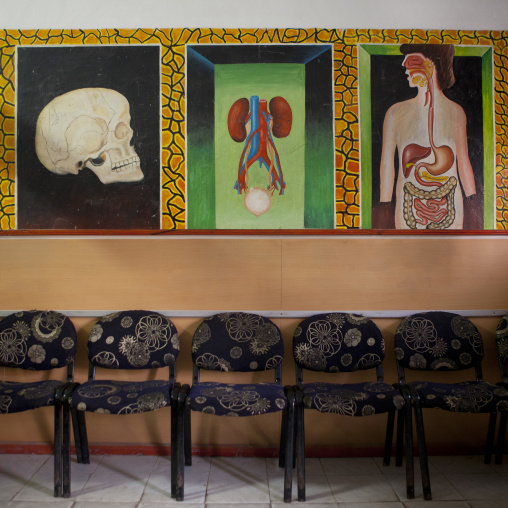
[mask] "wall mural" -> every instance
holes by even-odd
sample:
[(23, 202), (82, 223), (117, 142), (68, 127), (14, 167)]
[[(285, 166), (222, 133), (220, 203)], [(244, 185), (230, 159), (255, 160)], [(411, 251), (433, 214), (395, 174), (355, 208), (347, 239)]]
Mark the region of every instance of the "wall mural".
[[(280, 158), (272, 137), (285, 138), (290, 134), (292, 123), (292, 112), (289, 103), (282, 97), (278, 96), (271, 99), (268, 107), (266, 99), (261, 99), (257, 96), (251, 96), (250, 101), (246, 98), (239, 98), (231, 107), (228, 114), (228, 128), (231, 138), (237, 142), (245, 142), (238, 169), (238, 178), (234, 187), (239, 194), (245, 193), (244, 202), (245, 208), (257, 217), (268, 211), (271, 207), (273, 193), (277, 190), (279, 195), (283, 195), (286, 185), (283, 175)], [(249, 170), (253, 164), (259, 162), (259, 168), (265, 168), (268, 172), (269, 185), (256, 187), (253, 183), (249, 188)]]
[(412, 231), (479, 230), (508, 229), (507, 33), (496, 31), (349, 30), (288, 29), (284, 30), (196, 29), (106, 30), (0, 30), (0, 230), (7, 233), (19, 230), (128, 230), (133, 232), (188, 229), (200, 230), (397, 229)]

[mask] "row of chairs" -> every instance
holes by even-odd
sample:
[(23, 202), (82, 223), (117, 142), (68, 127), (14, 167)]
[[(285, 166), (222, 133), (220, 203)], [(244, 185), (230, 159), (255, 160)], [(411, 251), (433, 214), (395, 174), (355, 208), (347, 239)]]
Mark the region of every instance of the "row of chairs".
[[(383, 464), (389, 465), (396, 419), (396, 465), (401, 467), (405, 446), (407, 498), (414, 498), (413, 435), (413, 413), (415, 418), (424, 498), (432, 499), (422, 414), (422, 408), (436, 408), (457, 412), (490, 414), (484, 461), (489, 462), (492, 453), (497, 413), (502, 414), (495, 460), (501, 462), (508, 415), (508, 317), (503, 318), (498, 327), (496, 339), (502, 379), (496, 386), (482, 380), (483, 343), (480, 333), (470, 320), (457, 314), (444, 312), (418, 313), (403, 319), (395, 334), (395, 353), (399, 382), (393, 385), (384, 382), (383, 369), (385, 346), (382, 334), (373, 321), (362, 316), (343, 313), (318, 314), (303, 320), (296, 328), (293, 339), (293, 355), (296, 367), (296, 384), (281, 385), (281, 364), (284, 354), (281, 331), (272, 321), (259, 315), (240, 312), (217, 314), (202, 321), (192, 338), (193, 386), (176, 382), (175, 369), (179, 348), (178, 332), (171, 320), (159, 313), (150, 311), (124, 311), (105, 316), (94, 325), (88, 340), (89, 375), (85, 383), (74, 382), (74, 362), (77, 344), (76, 330), (68, 317), (53, 311), (29, 311), (9, 315), (0, 322), (0, 365), (33, 370), (45, 370), (67, 367), (66, 381), (48, 380), (28, 383), (0, 381), (0, 413), (12, 413), (45, 406), (54, 406), (55, 497), (69, 497), (71, 493), (70, 468), (70, 428), (72, 424), (78, 463), (90, 463), (84, 412), (125, 415), (171, 407), (171, 495), (178, 500), (184, 500), (184, 467), (191, 465), (191, 411), (223, 416), (246, 416), (282, 412), (279, 465), (284, 468), (284, 501), (291, 502), (293, 466), (297, 468), (298, 500), (305, 501), (305, 448), (304, 415), (307, 409), (350, 416), (388, 415)], [(476, 379), (459, 383), (406, 382), (405, 373), (407, 369), (422, 371), (453, 371), (474, 369)], [(96, 369), (156, 369), (166, 367), (169, 373), (167, 380), (124, 381), (96, 378)], [(304, 370), (335, 374), (367, 370), (375, 371), (375, 379), (358, 383), (304, 383)], [(224, 372), (250, 372), (273, 371), (275, 380), (266, 383), (232, 384), (226, 382)], [(221, 372), (219, 382), (200, 381), (200, 370)]]

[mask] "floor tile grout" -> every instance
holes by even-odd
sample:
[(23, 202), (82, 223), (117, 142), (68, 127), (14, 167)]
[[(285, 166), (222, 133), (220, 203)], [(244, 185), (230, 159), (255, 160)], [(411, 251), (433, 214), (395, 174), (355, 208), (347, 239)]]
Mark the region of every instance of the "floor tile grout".
[[(0, 506), (18, 507), (31, 505), (35, 508), (83, 508), (92, 503), (101, 508), (118, 508), (126, 505), (141, 508), (154, 508), (172, 505), (212, 508), (235, 506), (250, 508), (250, 506), (280, 508), (283, 504), (282, 498), (284, 477), (283, 470), (278, 467), (277, 459), (213, 458), (194, 458), (193, 466), (185, 468), (186, 501), (178, 503), (170, 497), (170, 461), (168, 457), (94, 456), (90, 466), (77, 464), (73, 457), (72, 469), (73, 495), (67, 500), (52, 498), (53, 461), (51, 456), (0, 455)], [(373, 508), (366, 501), (385, 508), (419, 506), (418, 502), (423, 502), (419, 472), (415, 471), (416, 500), (405, 499), (405, 466), (398, 468), (393, 464), (384, 467), (380, 458), (349, 459), (345, 458), (327, 459), (309, 459), (307, 473), (307, 503), (297, 502), (297, 474), (293, 475), (293, 502), (303, 507), (316, 505), (343, 508), (345, 503), (357, 503), (354, 508)], [(484, 465), (480, 456), (462, 456), (458, 457), (431, 457), (429, 461), (434, 502), (425, 502), (425, 506), (444, 505), (453, 508), (472, 508), (501, 506), (508, 501), (508, 466)], [(117, 484), (118, 488), (108, 487), (108, 476)], [(39, 462), (33, 465), (38, 456)]]

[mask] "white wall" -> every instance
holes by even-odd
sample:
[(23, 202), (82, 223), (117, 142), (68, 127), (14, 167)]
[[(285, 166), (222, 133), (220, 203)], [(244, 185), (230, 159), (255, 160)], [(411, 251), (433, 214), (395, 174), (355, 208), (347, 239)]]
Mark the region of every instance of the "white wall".
[(345, 28), (411, 28), (434, 29), (484, 29), (503, 30), (508, 28), (508, 0), (276, 0), (38, 0), (0, 0), (0, 28), (105, 28), (154, 27), (169, 28), (173, 27), (264, 28), (290, 27)]

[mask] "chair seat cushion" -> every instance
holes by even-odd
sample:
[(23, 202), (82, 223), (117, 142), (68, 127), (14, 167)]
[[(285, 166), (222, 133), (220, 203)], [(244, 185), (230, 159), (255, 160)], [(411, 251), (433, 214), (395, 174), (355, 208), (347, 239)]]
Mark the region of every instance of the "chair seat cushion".
[(274, 412), (282, 410), (287, 406), (287, 400), (282, 386), (275, 383), (237, 384), (229, 384), (214, 382), (202, 382), (192, 386), (187, 399), (187, 404), (191, 410), (223, 416), (249, 416)]
[(26, 383), (18, 382), (0, 381), (0, 413), (14, 413), (51, 405), (54, 403), (55, 390), (62, 385), (62, 381), (52, 380)]
[(351, 416), (364, 416), (398, 410), (404, 406), (404, 399), (400, 392), (387, 383), (371, 383), (341, 384), (316, 382), (318, 383), (308, 383), (303, 385), (303, 400), (305, 408), (317, 410), (324, 413), (332, 413)]
[(422, 407), (429, 408), (440, 408), (448, 411), (472, 413), (488, 413), (497, 411), (500, 405), (506, 406), (508, 401), (508, 391), (502, 387), (481, 381), (470, 381), (472, 382), (448, 383), (422, 382), (412, 382), (408, 384), (416, 389), (420, 396), (420, 403)]
[(170, 404), (170, 392), (172, 384), (167, 381), (160, 380), (137, 382), (102, 380), (90, 380), (77, 387), (72, 393), (70, 399), (71, 405), (80, 411), (84, 411), (114, 414), (126, 414), (139, 413), (156, 410)]

